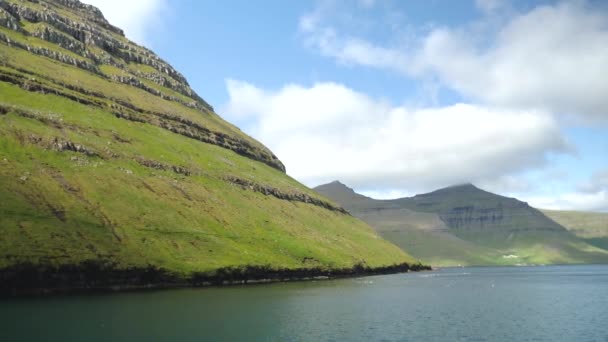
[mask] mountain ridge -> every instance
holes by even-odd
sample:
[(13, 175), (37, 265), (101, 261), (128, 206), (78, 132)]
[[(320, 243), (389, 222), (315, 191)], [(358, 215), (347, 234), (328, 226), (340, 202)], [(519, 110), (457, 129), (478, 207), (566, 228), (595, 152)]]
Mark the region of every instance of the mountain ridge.
[(314, 188), (319, 193), (337, 202), (353, 215), (366, 221), (388, 240), (406, 249), (414, 256), (426, 262), (440, 266), (469, 265), (536, 264), (555, 263), (608, 262), (608, 251), (602, 248), (603, 236), (593, 235), (594, 240), (589, 240), (575, 234), (575, 230), (567, 229), (527, 203), (513, 198), (497, 195), (479, 188), (470, 183), (456, 185), (409, 197), (393, 199), (377, 200), (359, 195), (338, 181), (331, 186), (323, 185)]

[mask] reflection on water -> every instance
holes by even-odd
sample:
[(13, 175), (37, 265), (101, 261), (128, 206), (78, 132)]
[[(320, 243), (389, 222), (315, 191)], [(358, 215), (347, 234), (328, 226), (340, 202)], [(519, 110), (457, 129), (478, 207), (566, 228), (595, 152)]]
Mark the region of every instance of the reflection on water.
[(316, 281), (241, 287), (170, 290), (164, 291), (12, 300), (0, 302), (0, 340), (71, 340), (75, 341), (140, 340), (176, 340), (187, 341), (214, 340), (359, 340), (410, 341), (433, 340), (457, 341), (461, 340), (490, 341), (534, 340), (539, 341), (608, 341), (608, 266), (553, 266), (549, 267), (464, 268), (444, 269), (432, 272), (325, 281)]

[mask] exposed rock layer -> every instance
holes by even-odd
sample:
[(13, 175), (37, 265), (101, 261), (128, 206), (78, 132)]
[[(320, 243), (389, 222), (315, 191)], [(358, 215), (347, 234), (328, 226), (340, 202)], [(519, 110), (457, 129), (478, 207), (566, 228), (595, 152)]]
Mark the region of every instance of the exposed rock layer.
[[(135, 87), (166, 100), (176, 102), (187, 107), (200, 111), (201, 115), (207, 115), (214, 109), (192, 90), (184, 77), (172, 67), (149, 50), (127, 40), (121, 30), (109, 24), (98, 9), (75, 0), (45, 1), (31, 1), (27, 3), (14, 0), (0, 2), (0, 25), (11, 30), (49, 42), (73, 54), (16, 40), (0, 32), (0, 43), (15, 47), (88, 71), (106, 79)], [(128, 103), (112, 99), (119, 104), (114, 110), (119, 117), (155, 124), (178, 134), (233, 150), (237, 153), (265, 163), (284, 172), (284, 166), (273, 153), (263, 147), (252, 146), (249, 142), (221, 132), (214, 132), (190, 120), (168, 113), (153, 113), (147, 112)], [(68, 94), (58, 89), (51, 89), (37, 82), (35, 78), (23, 79), (22, 75), (8, 75), (3, 71), (2, 80), (19, 85), (28, 90), (55, 94), (75, 98), (77, 94)], [(91, 101), (86, 97), (106, 98), (103, 95), (84, 88), (48, 79), (46, 80), (87, 96), (80, 97), (78, 102)], [(123, 74), (106, 74), (99, 69), (103, 64), (120, 69)], [(146, 84), (143, 80), (150, 81), (157, 85), (171, 90), (184, 96), (179, 97)], [(67, 14), (61, 7), (66, 7), (77, 11), (81, 17), (74, 18)], [(20, 22), (32, 23), (38, 26), (30, 32), (23, 29)], [(31, 74), (31, 71), (22, 70), (23, 72), (42, 79), (44, 75)], [(150, 69), (145, 71), (132, 65), (144, 65)], [(149, 114), (163, 119), (147, 118)], [(103, 106), (104, 102), (99, 100), (98, 105)]]

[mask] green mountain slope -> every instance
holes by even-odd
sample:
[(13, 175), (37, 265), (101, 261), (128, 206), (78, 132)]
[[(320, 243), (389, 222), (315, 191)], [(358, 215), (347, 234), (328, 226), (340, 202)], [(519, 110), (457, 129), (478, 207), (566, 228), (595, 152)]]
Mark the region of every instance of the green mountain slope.
[(549, 217), (576, 235), (592, 245), (608, 250), (608, 213), (593, 212), (571, 211), (545, 210), (543, 208), (542, 212)]
[(369, 223), (386, 239), (407, 250), (415, 257), (434, 265), (444, 266), (465, 265), (495, 265), (573, 263), (608, 263), (608, 252), (600, 245), (579, 237), (526, 203), (481, 190), (470, 184), (459, 185), (412, 197), (392, 200), (376, 200), (358, 194), (338, 181), (314, 188), (317, 192), (334, 200), (354, 215)]
[(78, 264), (106, 271), (136, 269), (162, 270), (182, 280), (194, 274), (213, 274), (219, 269), (244, 266), (297, 270), (302, 269), (334, 270), (358, 267), (380, 267), (413, 262), (411, 257), (379, 236), (364, 223), (286, 175), (283, 164), (264, 146), (219, 117), (208, 104), (192, 91), (184, 77), (152, 52), (127, 40), (121, 30), (109, 24), (97, 9), (74, 0), (36, 1), (0, 0), (0, 268), (5, 279), (18, 276), (20, 264), (33, 269), (47, 267), (46, 275), (69, 269), (77, 273)]

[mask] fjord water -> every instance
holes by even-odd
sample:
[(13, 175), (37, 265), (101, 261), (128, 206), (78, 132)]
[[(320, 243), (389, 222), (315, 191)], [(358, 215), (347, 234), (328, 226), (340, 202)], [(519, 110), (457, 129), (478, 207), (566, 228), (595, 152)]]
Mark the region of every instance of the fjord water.
[(495, 268), (453, 268), (428, 272), (325, 281), (300, 282), (241, 287), (186, 289), (131, 293), (4, 300), (0, 302), (0, 340), (113, 341), (202, 341), (238, 340), (377, 341), (465, 341), (608, 341), (608, 266), (591, 265), (586, 266), (509, 267)]

